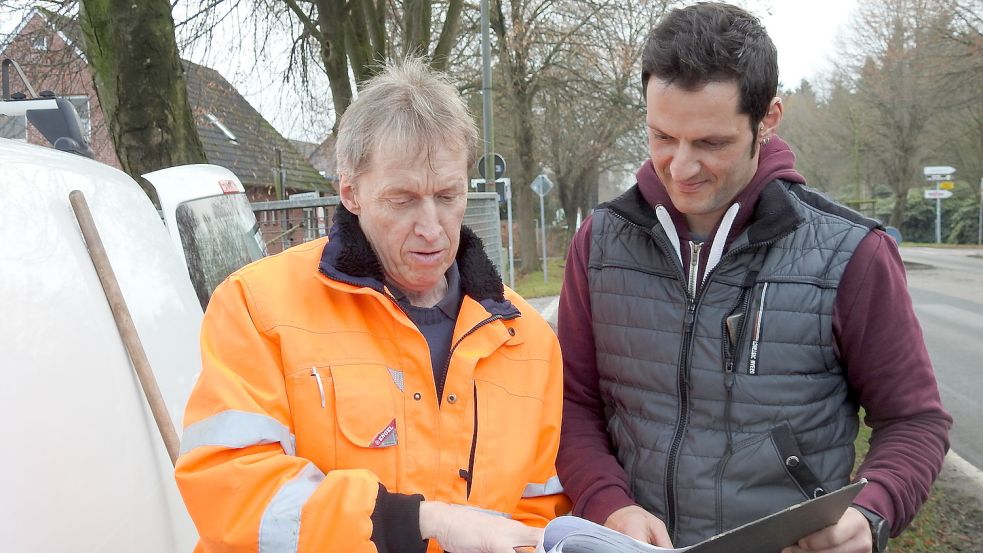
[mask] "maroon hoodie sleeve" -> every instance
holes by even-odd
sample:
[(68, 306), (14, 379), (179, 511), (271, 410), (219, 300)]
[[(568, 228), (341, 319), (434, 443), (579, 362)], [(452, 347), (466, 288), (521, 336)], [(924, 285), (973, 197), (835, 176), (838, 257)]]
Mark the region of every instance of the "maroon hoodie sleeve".
[(588, 285), (588, 272), (592, 219), (588, 217), (573, 239), (568, 255), (558, 311), (558, 337), (563, 353), (564, 375), (564, 403), (561, 437), (556, 466), (565, 491), (572, 501), (574, 514), (601, 524), (617, 509), (635, 503), (630, 493), (627, 474), (612, 453), (612, 447), (607, 433), (599, 387)]
[(847, 266), (838, 291), (833, 314), (833, 329), (839, 358), (846, 369), (850, 387), (866, 411), (865, 423), (872, 428), (869, 452), (857, 473), (870, 481), (854, 503), (880, 514), (891, 524), (893, 535), (897, 535), (908, 525), (928, 495), (948, 448), (948, 431), (953, 421), (942, 406), (934, 373), (907, 287), (905, 270), (894, 239), (876, 229), (861, 242)]

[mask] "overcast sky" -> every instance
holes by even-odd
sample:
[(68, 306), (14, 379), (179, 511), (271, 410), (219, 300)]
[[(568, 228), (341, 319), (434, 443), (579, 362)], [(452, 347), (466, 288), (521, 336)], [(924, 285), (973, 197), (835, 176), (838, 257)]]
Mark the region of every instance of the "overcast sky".
[[(778, 49), (780, 80), (786, 88), (795, 88), (803, 78), (810, 79), (829, 70), (830, 60), (833, 56), (837, 39), (856, 6), (858, 0), (748, 0), (745, 4), (762, 19)], [(299, 109), (285, 109), (285, 106), (295, 106), (297, 101), (289, 86), (284, 87), (275, 79), (285, 56), (277, 56), (265, 62), (261, 72), (253, 71), (251, 62), (227, 64), (215, 61), (215, 49), (206, 56), (193, 52), (184, 54), (192, 60), (209, 65), (218, 70), (284, 135), (293, 138), (318, 141), (330, 126), (327, 122), (314, 128), (304, 126), (297, 115)], [(0, 9), (0, 38), (12, 31), (19, 22), (19, 17)]]
[(829, 70), (829, 63), (835, 53), (835, 46), (838, 35), (846, 26), (858, 0), (773, 0), (769, 9), (754, 10), (762, 19), (778, 51), (780, 79), (787, 88), (796, 88), (803, 78), (810, 79), (816, 75)]

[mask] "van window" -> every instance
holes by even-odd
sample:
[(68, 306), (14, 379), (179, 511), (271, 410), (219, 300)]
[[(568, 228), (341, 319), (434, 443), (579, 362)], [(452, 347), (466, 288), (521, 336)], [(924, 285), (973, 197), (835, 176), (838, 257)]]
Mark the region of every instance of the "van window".
[(246, 196), (240, 193), (201, 198), (179, 204), (174, 214), (193, 285), (203, 309), (207, 306), (208, 300), (214, 289), (231, 273), (245, 265), (266, 255), (266, 249), (257, 223)]
[(14, 116), (0, 115), (0, 138), (6, 138), (23, 141), (27, 141), (27, 124), (25, 116)]

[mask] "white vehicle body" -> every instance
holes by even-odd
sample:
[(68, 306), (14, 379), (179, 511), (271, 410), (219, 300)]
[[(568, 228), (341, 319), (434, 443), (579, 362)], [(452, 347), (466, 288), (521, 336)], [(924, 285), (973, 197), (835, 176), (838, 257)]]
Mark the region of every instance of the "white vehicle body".
[(76, 551), (167, 553), (193, 550), (197, 535), (176, 488), (170, 461), (126, 352), (71, 207), (69, 192), (83, 191), (174, 425), (178, 430), (188, 396), (200, 370), (198, 335), (202, 312), (184, 265), (149, 198), (129, 176), (104, 164), (55, 150), (0, 138), (0, 328), (0, 375), (0, 436), (4, 437), (0, 460), (0, 549), (14, 553)]
[(154, 187), (157, 193), (163, 219), (170, 233), (172, 243), (184, 262), (203, 309), (215, 287), (235, 270), (266, 255), (266, 247), (240, 180), (230, 170), (214, 165), (197, 164), (166, 168), (143, 175)]

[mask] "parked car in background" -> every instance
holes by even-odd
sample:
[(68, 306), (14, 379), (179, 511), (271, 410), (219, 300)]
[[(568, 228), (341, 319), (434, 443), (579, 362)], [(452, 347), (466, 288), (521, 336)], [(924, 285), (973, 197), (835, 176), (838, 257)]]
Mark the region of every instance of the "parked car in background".
[(142, 176), (154, 186), (160, 203), (162, 217), (170, 233), (172, 242), (185, 264), (202, 307), (206, 307), (212, 292), (229, 274), (247, 264), (267, 255), (266, 246), (242, 184), (230, 170), (214, 165), (186, 165), (159, 170)]

